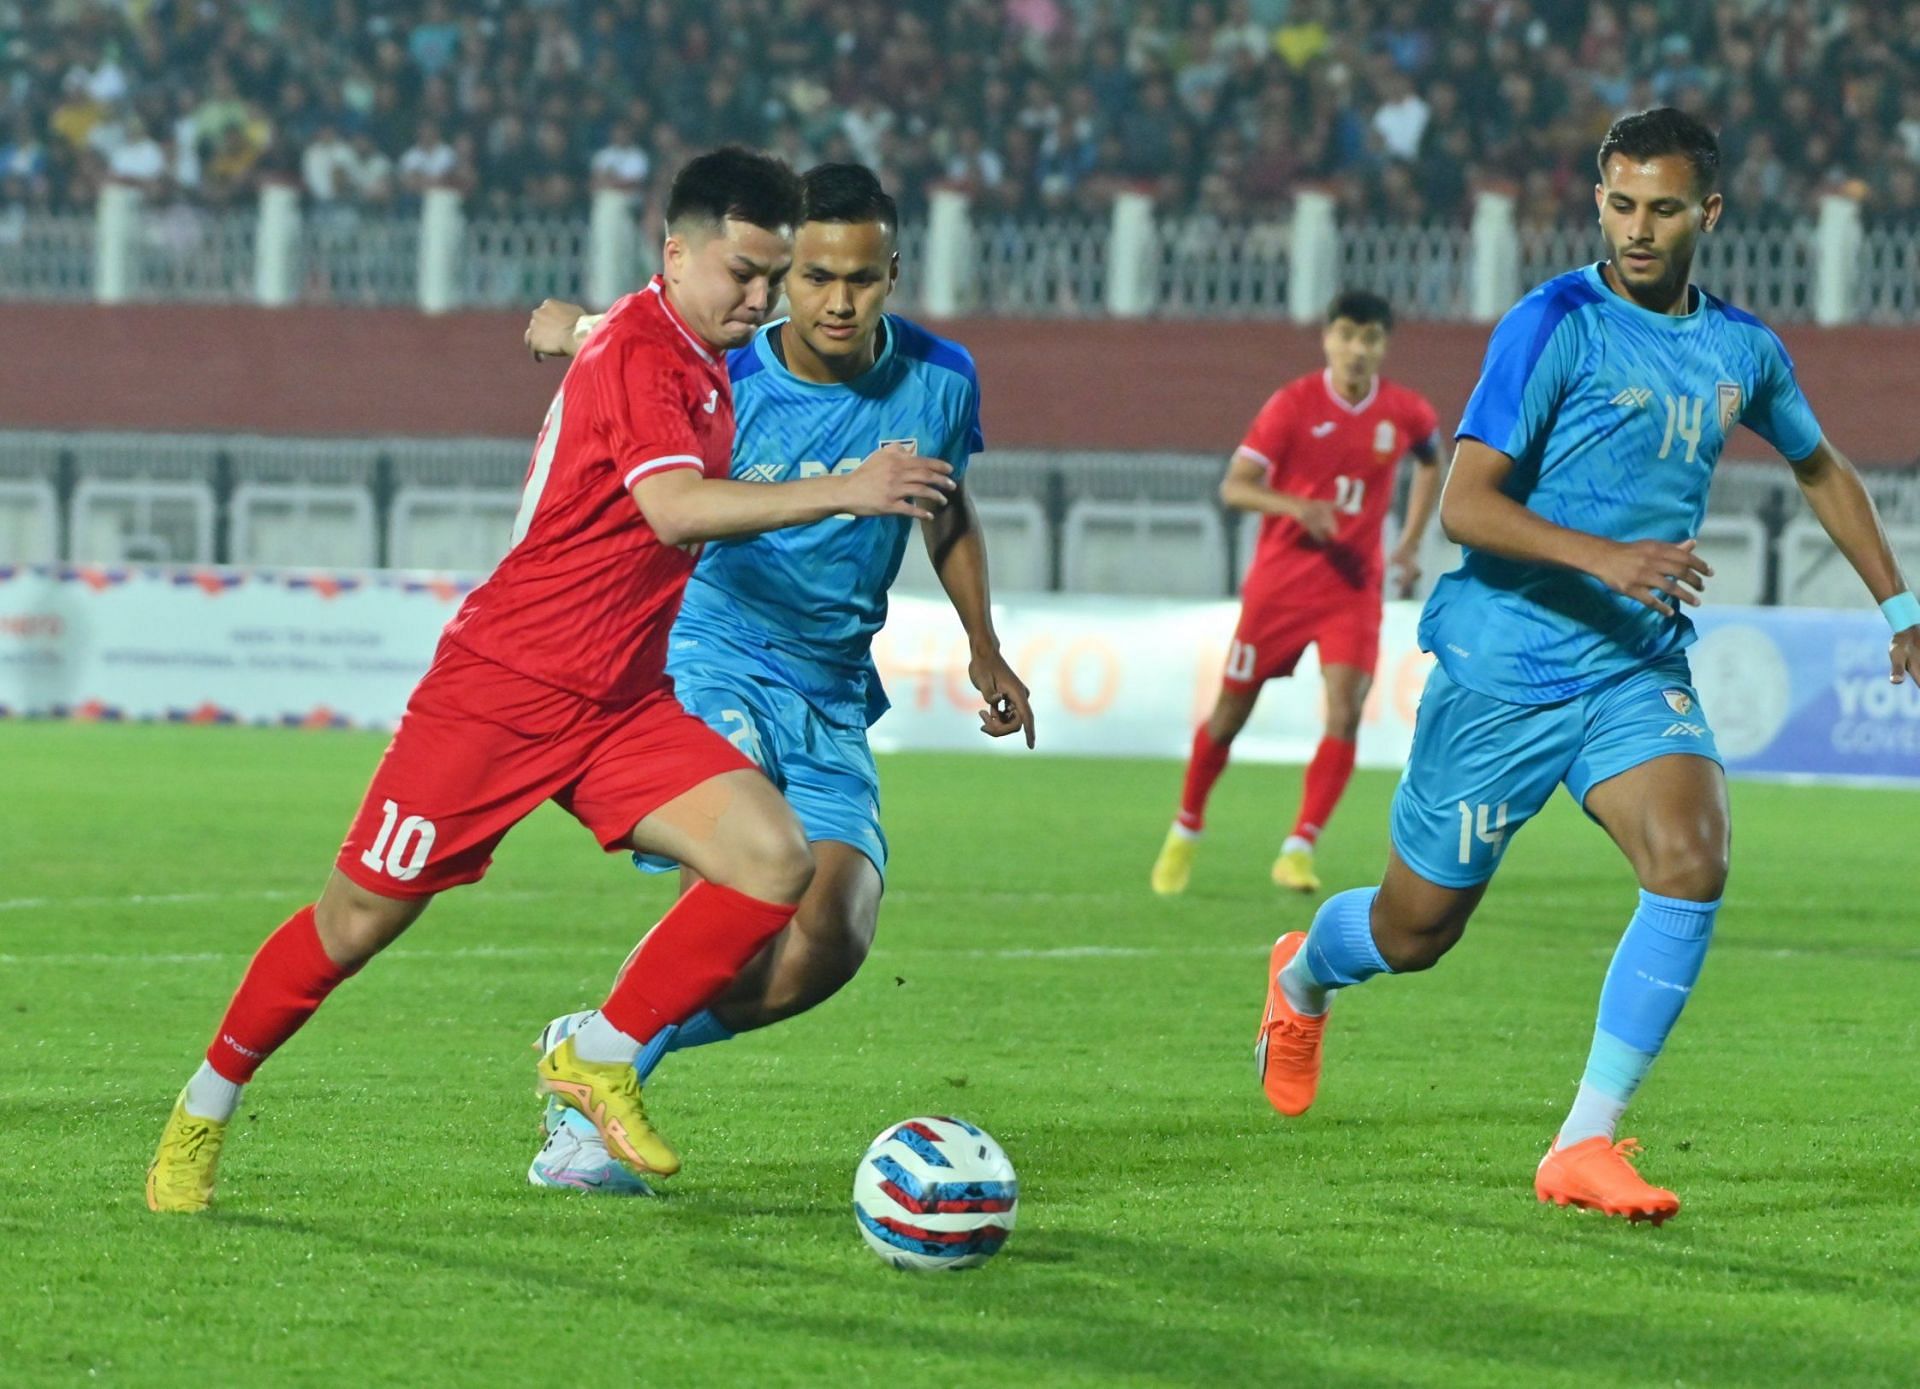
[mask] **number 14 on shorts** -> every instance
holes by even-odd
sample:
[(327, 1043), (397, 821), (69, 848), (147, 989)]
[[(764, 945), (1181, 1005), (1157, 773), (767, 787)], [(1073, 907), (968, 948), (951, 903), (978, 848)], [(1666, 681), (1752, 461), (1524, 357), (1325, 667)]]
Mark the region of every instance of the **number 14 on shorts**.
[(384, 800), (384, 821), (373, 845), (360, 856), (360, 861), (371, 871), (384, 873), (397, 881), (408, 881), (418, 876), (428, 861), (435, 839), (434, 823), (416, 815), (401, 816), (396, 801)]
[(1459, 861), (1463, 866), (1472, 862), (1475, 841), (1489, 846), (1493, 858), (1497, 860), (1504, 846), (1509, 821), (1507, 801), (1494, 806), (1486, 802), (1475, 806), (1460, 800), (1456, 805), (1461, 819), (1458, 855)]

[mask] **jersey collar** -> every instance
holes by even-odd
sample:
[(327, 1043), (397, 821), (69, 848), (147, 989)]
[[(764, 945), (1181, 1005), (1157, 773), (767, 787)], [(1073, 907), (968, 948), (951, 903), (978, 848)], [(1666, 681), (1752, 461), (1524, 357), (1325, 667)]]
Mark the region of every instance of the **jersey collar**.
[(641, 293), (655, 295), (667, 319), (679, 332), (689, 345), (707, 365), (712, 366), (717, 361), (712, 351), (693, 333), (665, 294), (663, 276), (655, 275)]
[(774, 334), (791, 319), (786, 315), (768, 324), (757, 333), (752, 347), (763, 366), (778, 373), (782, 379), (796, 388), (819, 391), (862, 390), (883, 379), (882, 373), (889, 368), (896, 353), (899, 335), (893, 314), (884, 314), (881, 327), (882, 342), (873, 365), (859, 376), (847, 382), (824, 383), (799, 378), (773, 348)]
[(1583, 272), (1588, 281), (1600, 294), (1602, 301), (1629, 315), (1661, 324), (1670, 331), (1688, 331), (1703, 320), (1707, 297), (1698, 286), (1689, 283), (1688, 292), (1692, 299), (1692, 306), (1687, 313), (1679, 315), (1664, 314), (1648, 309), (1616, 291), (1606, 280), (1602, 270), (1603, 262), (1595, 262), (1585, 267)]
[(1347, 401), (1338, 391), (1334, 383), (1330, 368), (1324, 368), (1320, 378), (1326, 393), (1332, 403), (1349, 414), (1356, 415), (1364, 413), (1375, 401), (1379, 392), (1381, 378), (1377, 372), (1367, 393), (1357, 404)]

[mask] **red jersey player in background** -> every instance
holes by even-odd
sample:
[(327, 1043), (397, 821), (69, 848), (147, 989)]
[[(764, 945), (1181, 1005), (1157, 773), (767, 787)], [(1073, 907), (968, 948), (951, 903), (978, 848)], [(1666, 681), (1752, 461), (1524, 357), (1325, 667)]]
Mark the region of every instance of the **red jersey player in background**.
[[(724, 351), (748, 343), (778, 295), (800, 209), (800, 181), (783, 162), (731, 146), (696, 158), (678, 173), (668, 200), (662, 277), (616, 304), (564, 377), (537, 441), (510, 551), (453, 618), (388, 747), (319, 899), (278, 927), (253, 959), (201, 1065), (176, 1102), (147, 1177), (147, 1203), (157, 1211), (199, 1211), (210, 1205), (221, 1145), (244, 1084), (342, 982), (403, 932), (441, 890), (480, 879), (504, 834), (549, 798), (578, 819), (606, 852), (655, 852), (688, 865), (702, 878), (645, 937), (596, 1017), (540, 1060), (540, 1088), (591, 1118), (610, 1151), (639, 1174), (672, 1175), (680, 1158), (649, 1125), (632, 1062), (647, 1039), (704, 1007), (791, 918), (814, 866), (795, 814), (747, 758), (679, 705), (664, 669), (666, 638), (702, 541), (803, 524), (841, 513), (927, 518), (952, 487), (946, 463), (883, 448), (853, 473), (769, 486), (727, 481), (734, 418)], [(421, 1101), (440, 1100), (441, 1077), (419, 1075)]]
[(1290, 675), (1309, 644), (1317, 647), (1325, 689), (1326, 729), (1305, 775), (1302, 805), (1271, 872), (1276, 885), (1300, 891), (1318, 890), (1312, 852), (1352, 773), (1357, 731), (1377, 660), (1383, 597), (1383, 531), (1401, 458), (1411, 451), (1417, 461), (1403, 533), (1391, 558), (1404, 597), (1418, 580), (1417, 553), (1438, 497), (1437, 415), (1425, 398), (1378, 375), (1392, 326), (1391, 306), (1377, 294), (1349, 290), (1331, 302), (1322, 340), (1328, 367), (1284, 386), (1265, 403), (1230, 462), (1219, 493), (1226, 506), (1261, 514), (1257, 552), (1243, 584), (1242, 608), (1216, 706), (1194, 736), (1179, 812), (1151, 873), (1151, 886), (1163, 896), (1186, 889), (1203, 826), (1206, 801), (1266, 680)]

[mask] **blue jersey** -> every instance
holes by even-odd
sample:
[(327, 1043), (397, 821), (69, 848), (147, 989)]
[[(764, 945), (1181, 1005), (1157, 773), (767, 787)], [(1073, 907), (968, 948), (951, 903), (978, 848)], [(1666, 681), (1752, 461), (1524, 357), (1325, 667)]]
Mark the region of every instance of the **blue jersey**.
[[(707, 545), (689, 583), (669, 647), (668, 670), (679, 680), (691, 680), (716, 663), (794, 687), (830, 724), (869, 726), (888, 706), (870, 655), (871, 640), (887, 618), (887, 594), (915, 525), (909, 517), (844, 517)], [(982, 444), (978, 386), (973, 360), (964, 348), (895, 315), (887, 315), (875, 366), (850, 383), (826, 385), (802, 380), (790, 372), (773, 349), (777, 321), (728, 357), (737, 424), (730, 476), (739, 482), (774, 483), (853, 470), (874, 450), (891, 443), (951, 463), (957, 480)]]
[[(1502, 491), (1551, 523), (1619, 541), (1650, 539), (1677, 543), (1698, 535), (1712, 473), (1733, 426), (1744, 423), (1791, 462), (1812, 454), (1822, 435), (1779, 338), (1758, 319), (1699, 290), (1691, 313), (1667, 316), (1643, 308), (1609, 289), (1596, 265), (1550, 279), (1527, 295), (1502, 319), (1492, 335), (1481, 376), (1458, 430), (1515, 460)], [(1459, 686), (1508, 702), (1538, 705), (1566, 700), (1619, 675), (1658, 662), (1693, 641), (1692, 623), (1682, 614), (1663, 616), (1581, 572), (1515, 561), (1467, 548), (1461, 566), (1440, 580), (1422, 616), (1419, 639)]]

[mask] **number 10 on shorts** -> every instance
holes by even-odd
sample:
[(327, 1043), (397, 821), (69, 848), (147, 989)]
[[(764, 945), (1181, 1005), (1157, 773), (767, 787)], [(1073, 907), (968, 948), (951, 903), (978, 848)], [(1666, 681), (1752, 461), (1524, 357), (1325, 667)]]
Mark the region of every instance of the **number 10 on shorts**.
[(397, 881), (408, 881), (418, 876), (426, 864), (435, 841), (435, 825), (415, 814), (400, 819), (398, 804), (389, 799), (384, 801), (384, 821), (372, 847), (361, 854), (361, 862), (372, 871), (385, 873)]
[(1473, 847), (1476, 840), (1489, 846), (1494, 859), (1498, 859), (1504, 844), (1508, 823), (1508, 803), (1502, 801), (1496, 808), (1485, 802), (1473, 807), (1463, 800), (1456, 804), (1461, 819), (1458, 854), (1458, 861), (1464, 865), (1472, 862)]

